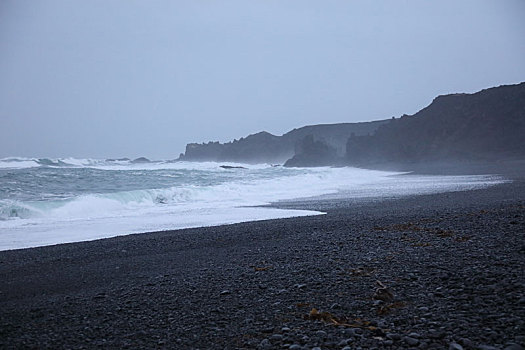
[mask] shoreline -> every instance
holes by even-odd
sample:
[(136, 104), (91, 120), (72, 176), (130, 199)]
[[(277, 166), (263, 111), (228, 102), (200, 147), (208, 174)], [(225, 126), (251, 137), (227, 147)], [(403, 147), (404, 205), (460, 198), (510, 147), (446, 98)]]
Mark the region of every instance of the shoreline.
[[(390, 184), (377, 183), (374, 191), (383, 193), (379, 196), (370, 195), (371, 188), (360, 189), (358, 185), (352, 189), (308, 197), (292, 198), (264, 204), (242, 206), (227, 208), (216, 208), (212, 214), (203, 214), (200, 220), (173, 220), (166, 214), (161, 221), (154, 216), (130, 217), (120, 221), (111, 217), (91, 221), (81, 220), (77, 221), (78, 232), (65, 222), (49, 223), (26, 223), (24, 227), (6, 227), (7, 231), (3, 233), (0, 251), (27, 249), (56, 245), (84, 242), (134, 234), (148, 234), (161, 231), (170, 231), (193, 228), (202, 228), (270, 220), (277, 220), (324, 214), (324, 211), (315, 209), (315, 203), (328, 201), (361, 202), (375, 202), (436, 193), (471, 190), (477, 187), (492, 186), (508, 181), (505, 175), (496, 174), (500, 168), (483, 168), (488, 171), (470, 173), (463, 168), (459, 169), (455, 166), (449, 166), (448, 170), (440, 175), (434, 175), (416, 171), (397, 172), (389, 170), (391, 179), (396, 179)], [(311, 203), (308, 209), (303, 208), (305, 203)], [(474, 179), (460, 179), (471, 175)], [(433, 183), (432, 175), (437, 177)], [(429, 183), (436, 184), (433, 188)], [(18, 240), (22, 235), (24, 240)], [(458, 177), (457, 181), (452, 179)]]
[[(0, 252), (0, 348), (89, 348), (99, 346), (110, 348), (263, 348), (305, 348), (340, 349), (347, 345), (353, 348), (447, 348), (454, 343), (468, 349), (492, 346), (497, 349), (525, 342), (525, 282), (523, 274), (525, 267), (525, 182), (521, 176), (512, 176), (512, 182), (477, 190), (413, 196), (377, 201), (335, 200), (281, 203), (274, 207), (315, 208), (328, 214), (322, 215), (123, 236), (100, 240)], [(381, 281), (395, 297), (391, 302), (378, 300), (376, 281)]]

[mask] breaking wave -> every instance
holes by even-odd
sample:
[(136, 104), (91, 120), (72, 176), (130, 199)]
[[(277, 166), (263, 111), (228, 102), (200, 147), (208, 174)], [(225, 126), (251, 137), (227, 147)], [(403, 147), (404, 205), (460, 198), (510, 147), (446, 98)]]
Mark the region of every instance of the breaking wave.
[(352, 168), (286, 168), (267, 165), (242, 165), (244, 169), (223, 169), (220, 165), (238, 165), (233, 163), (213, 163), (163, 162), (137, 163), (127, 160), (5, 158), (0, 161), (0, 250), (87, 240), (132, 233), (214, 225), (257, 220), (321, 214), (320, 212), (263, 208), (257, 207), (268, 203), (308, 197), (349, 198), (386, 197), (474, 189), (503, 182), (501, 178), (493, 176), (419, 176)]
[[(67, 199), (23, 202), (11, 200), (0, 200), (0, 220), (19, 218), (25, 219), (33, 217), (74, 218), (89, 218), (113, 216), (124, 216), (136, 210), (141, 210), (158, 207), (170, 207), (173, 211), (194, 209), (264, 205), (271, 202), (302, 197), (308, 197), (334, 193), (343, 188), (348, 181), (348, 172), (343, 169), (317, 169), (309, 173), (292, 176), (269, 177), (265, 179), (256, 179), (227, 182), (210, 186), (204, 185), (193, 185), (177, 186), (159, 189), (149, 189), (97, 194), (86, 194)], [(354, 169), (353, 174), (352, 185), (356, 186), (367, 183), (380, 181), (385, 178), (385, 173)]]

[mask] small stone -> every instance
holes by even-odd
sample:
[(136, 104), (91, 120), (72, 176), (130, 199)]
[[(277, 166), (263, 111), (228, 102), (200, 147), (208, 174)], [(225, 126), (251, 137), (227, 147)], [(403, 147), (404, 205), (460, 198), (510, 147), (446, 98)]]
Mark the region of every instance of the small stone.
[(521, 346), (517, 344), (512, 344), (507, 346), (503, 349), (506, 350), (521, 350), (525, 349)]
[(525, 343), (525, 335), (517, 335), (514, 339), (515, 342), (519, 344), (521, 344)]
[(92, 298), (94, 299), (102, 299), (106, 298), (106, 294), (104, 292), (100, 292), (102, 293), (99, 293)]
[(220, 292), (221, 297), (222, 296), (231, 294), (232, 293), (228, 290), (224, 290)]
[(396, 341), (401, 339), (401, 336), (399, 334), (393, 333), (387, 333), (386, 336), (389, 339)]
[(429, 337), (435, 339), (441, 339), (445, 337), (446, 335), (446, 333), (442, 331), (432, 331), (430, 332), (429, 333)]
[(419, 344), (419, 340), (408, 336), (407, 336), (403, 338), (403, 340), (404, 342), (411, 346), (415, 346)]
[(377, 323), (377, 327), (385, 329), (386, 328), (388, 328), (388, 324), (383, 320), (378, 320)]
[(315, 335), (318, 337), (323, 338), (327, 337), (327, 333), (326, 332), (322, 330), (317, 330), (319, 331), (316, 331)]
[(343, 350), (351, 350), (353, 349), (349, 346), (346, 346), (341, 349)]
[(264, 339), (259, 343), (258, 348), (261, 349), (269, 349), (271, 348), (271, 344), (269, 340), (268, 339)]
[(453, 342), (454, 343), (450, 343), (449, 348), (449, 350), (463, 350), (463, 348), (460, 344)]
[(345, 339), (341, 340), (338, 344), (338, 346), (346, 346), (348, 344), (347, 339)]
[(284, 338), (283, 335), (279, 334), (274, 334), (271, 336), (271, 340), (280, 341)]
[(420, 334), (419, 334), (415, 332), (411, 332), (408, 336), (412, 338), (418, 339), (421, 338)]
[(297, 344), (293, 344), (288, 348), (291, 350), (300, 350), (303, 348), (299, 345)]
[(488, 345), (479, 345), (478, 348), (478, 350), (499, 350), (496, 347)]
[(355, 329), (351, 328), (342, 328), (340, 331), (341, 334), (344, 335), (352, 337), (355, 337), (356, 335)]
[(467, 338), (462, 338), (461, 337), (460, 342), (464, 347), (471, 348), (475, 348), (475, 346), (474, 342)]

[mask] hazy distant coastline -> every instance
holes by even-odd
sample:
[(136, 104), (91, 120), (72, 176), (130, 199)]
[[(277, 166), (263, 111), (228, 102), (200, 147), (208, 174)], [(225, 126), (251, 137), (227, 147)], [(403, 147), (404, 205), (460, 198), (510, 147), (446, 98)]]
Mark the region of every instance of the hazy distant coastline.
[(400, 117), (369, 122), (313, 125), (295, 129), (281, 136), (276, 136), (263, 131), (228, 143), (211, 142), (199, 144), (195, 143), (188, 144), (184, 153), (180, 155), (179, 160), (192, 161), (226, 161), (250, 163), (275, 163), (299, 167), (347, 165), (370, 168), (415, 169), (426, 163), (431, 164), (453, 163), (469, 166), (475, 166), (481, 163), (521, 160), (525, 157), (525, 83), (506, 85), (487, 89), (471, 94), (452, 94), (436, 97), (431, 104), (413, 115), (404, 115)]

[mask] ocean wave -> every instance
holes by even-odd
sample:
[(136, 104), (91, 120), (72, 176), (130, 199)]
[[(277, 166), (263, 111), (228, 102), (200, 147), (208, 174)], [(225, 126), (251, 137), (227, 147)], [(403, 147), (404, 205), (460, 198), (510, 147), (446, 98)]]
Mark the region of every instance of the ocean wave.
[(209, 185), (203, 184), (176, 186), (165, 188), (136, 190), (97, 194), (85, 194), (67, 199), (22, 202), (16, 201), (0, 201), (0, 217), (4, 220), (12, 218), (48, 217), (61, 218), (85, 218), (128, 215), (137, 210), (144, 210), (170, 206), (172, 210), (186, 209), (219, 208), (262, 205), (275, 201), (334, 193), (344, 188), (349, 184), (348, 175), (352, 176), (351, 185), (356, 186), (363, 183), (378, 182), (382, 181), (388, 173), (355, 169), (350, 172), (345, 169), (325, 169), (319, 168), (292, 175), (275, 174), (261, 178), (246, 176), (239, 176), (234, 180), (222, 183)]
[(156, 189), (147, 189), (98, 194), (86, 194), (68, 199), (26, 202), (0, 200), (0, 219), (5, 220), (16, 218), (47, 217), (61, 219), (116, 217), (135, 215), (138, 211), (143, 212), (159, 210), (168, 210), (174, 213), (190, 210), (200, 210), (208, 208), (231, 208), (263, 205), (274, 202), (299, 198), (323, 196), (344, 193), (348, 197), (396, 196), (413, 193), (427, 193), (454, 190), (470, 189), (501, 181), (501, 179), (493, 177), (456, 177), (394, 176), (396, 173), (347, 168), (334, 169), (318, 168), (306, 173), (289, 176), (272, 177), (263, 179), (239, 180), (211, 185), (187, 185)]
[[(38, 194), (25, 197), (7, 191), (6, 196), (0, 199), (0, 251), (3, 243), (6, 248), (20, 247), (31, 241), (28, 237), (37, 242), (57, 243), (107, 237), (107, 235), (222, 224), (267, 218), (288, 217), (298, 215), (312, 215), (313, 212), (281, 211), (253, 207), (275, 202), (309, 197), (330, 196), (340, 198), (386, 197), (480, 188), (502, 182), (502, 178), (495, 176), (429, 176), (409, 175), (399, 176), (395, 173), (352, 168), (323, 168), (295, 169), (265, 167), (246, 169), (222, 169), (215, 163), (186, 163), (199, 170), (189, 169), (157, 172), (137, 171), (142, 182), (134, 184), (134, 175), (128, 172), (111, 172), (103, 173), (73, 169), (65, 171), (50, 169), (24, 179), (27, 184), (36, 185), (29, 190)], [(163, 188), (141, 189), (144, 183), (168, 184)], [(177, 175), (172, 180), (155, 182), (158, 177)], [(75, 183), (86, 176), (90, 185), (84, 188), (85, 179)], [(97, 187), (94, 183), (103, 179), (102, 184)], [(97, 189), (104, 189), (104, 193), (94, 193)], [(118, 191), (107, 193), (118, 188), (127, 188)], [(64, 184), (71, 184), (68, 188), (64, 189)], [(175, 166), (185, 166), (183, 162)]]
[(11, 158), (6, 158), (0, 159), (0, 169), (4, 168), (7, 169), (19, 169), (36, 167), (40, 166), (36, 160), (35, 159), (25, 158), (21, 158), (9, 157)]
[(144, 162), (135, 162), (127, 158), (113, 159), (109, 159), (75, 158), (71, 157), (63, 158), (35, 158), (9, 157), (0, 159), (0, 169), (19, 169), (39, 167), (44, 167), (59, 168), (63, 167), (76, 168), (90, 168), (100, 170), (116, 171), (135, 170), (198, 170), (221, 171), (226, 171), (230, 169), (221, 168), (221, 166), (240, 167), (247, 169), (262, 169), (271, 166), (267, 164), (246, 164), (230, 162), (193, 162), (164, 160)]
[(80, 162), (83, 160), (76, 160), (72, 158), (63, 159), (59, 158), (54, 159), (50, 158), (24, 158), (10, 157), (6, 158), (0, 159), (0, 169), (5, 168), (14, 168), (18, 169), (38, 167), (63, 167), (86, 166)]

